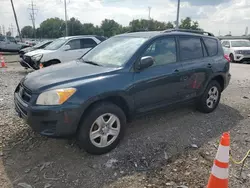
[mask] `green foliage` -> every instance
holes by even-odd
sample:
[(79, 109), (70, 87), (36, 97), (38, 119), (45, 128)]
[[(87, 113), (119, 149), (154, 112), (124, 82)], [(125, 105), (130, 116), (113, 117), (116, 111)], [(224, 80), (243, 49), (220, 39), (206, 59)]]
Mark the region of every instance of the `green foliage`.
[[(109, 37), (119, 34), (128, 32), (147, 31), (157, 31), (169, 29), (174, 27), (174, 22), (160, 22), (156, 20), (150, 19), (152, 20), (140, 19), (132, 20), (129, 24), (129, 26), (123, 26), (113, 20), (107, 19), (103, 20), (100, 26), (96, 26), (91, 23), (85, 23), (83, 24), (77, 19), (73, 17), (67, 22), (68, 28), (68, 36), (79, 35), (97, 35)], [(49, 18), (41, 23), (39, 28), (36, 29), (36, 34), (38, 38), (56, 38), (60, 37), (65, 36), (65, 21), (61, 19), (57, 18)], [(189, 29), (200, 30), (198, 21), (193, 21), (188, 17), (181, 21), (180, 28), (185, 29)], [(25, 26), (22, 30), (23, 37), (31, 38), (33, 35), (33, 30), (31, 26)]]
[(63, 20), (58, 18), (50, 18), (44, 21), (40, 24), (40, 30), (41, 36), (45, 37), (46, 38), (57, 38), (63, 36), (65, 33), (65, 24)]
[(31, 38), (33, 35), (33, 30), (32, 26), (26, 26), (22, 28), (21, 33), (23, 37), (27, 38)]
[(179, 27), (182, 29), (186, 29), (199, 30), (203, 30), (199, 28), (199, 23), (196, 21), (192, 21), (190, 17), (186, 17), (186, 18), (181, 20), (181, 23)]

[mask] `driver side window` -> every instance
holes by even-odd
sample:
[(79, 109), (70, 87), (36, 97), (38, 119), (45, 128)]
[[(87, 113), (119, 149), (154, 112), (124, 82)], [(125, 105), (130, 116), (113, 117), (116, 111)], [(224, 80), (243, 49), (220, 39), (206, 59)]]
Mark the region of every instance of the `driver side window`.
[(70, 46), (70, 50), (76, 50), (81, 48), (80, 44), (80, 40), (78, 39), (73, 40), (69, 41), (66, 45), (69, 45)]
[(176, 45), (175, 38), (173, 37), (171, 38), (166, 38), (156, 39), (146, 50), (143, 55), (143, 57), (145, 56), (149, 56), (153, 57), (154, 61), (154, 65), (153, 66), (163, 65), (176, 62)]

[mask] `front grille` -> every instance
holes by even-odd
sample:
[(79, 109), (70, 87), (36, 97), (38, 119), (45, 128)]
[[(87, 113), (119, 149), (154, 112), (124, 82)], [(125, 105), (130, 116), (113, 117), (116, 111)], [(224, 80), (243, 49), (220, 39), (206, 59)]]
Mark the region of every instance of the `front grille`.
[(24, 55), (23, 58), (26, 63), (30, 64), (32, 60), (31, 61), (31, 57), (27, 56)]
[(21, 98), (22, 99), (26, 102), (28, 103), (28, 101), (29, 103), (32, 95), (31, 92), (22, 86), (20, 84), (19, 88), (19, 92), (18, 90), (19, 95)]
[(250, 50), (244, 50), (243, 49), (242, 54), (250, 54)]

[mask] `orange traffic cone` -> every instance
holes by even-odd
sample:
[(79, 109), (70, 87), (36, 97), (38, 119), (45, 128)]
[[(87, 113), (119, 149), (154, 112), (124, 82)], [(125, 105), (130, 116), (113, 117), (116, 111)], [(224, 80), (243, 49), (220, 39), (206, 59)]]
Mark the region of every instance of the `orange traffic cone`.
[(227, 131), (226, 133), (223, 133), (220, 143), (212, 169), (212, 170), (208, 183), (207, 188), (228, 188), (228, 180), (229, 172), (228, 174), (229, 162), (229, 153), (230, 139), (230, 135)]
[(0, 69), (1, 68), (7, 68), (4, 58), (4, 57), (0, 52), (1, 65)]
[(41, 62), (39, 65), (40, 70), (41, 69), (43, 68), (43, 64)]

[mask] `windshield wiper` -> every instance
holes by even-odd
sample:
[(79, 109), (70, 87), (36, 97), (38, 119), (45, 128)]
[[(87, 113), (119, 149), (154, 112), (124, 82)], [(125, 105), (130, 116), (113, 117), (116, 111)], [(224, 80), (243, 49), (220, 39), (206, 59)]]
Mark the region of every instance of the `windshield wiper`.
[(98, 66), (102, 66), (101, 65), (92, 61), (89, 61), (81, 60), (85, 63), (90, 64)]

